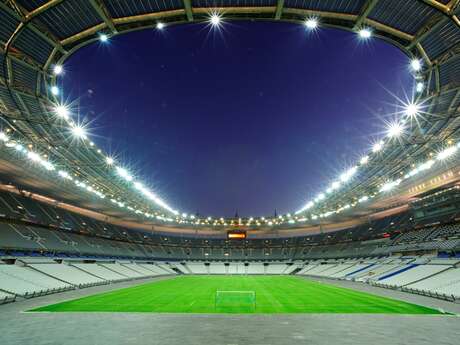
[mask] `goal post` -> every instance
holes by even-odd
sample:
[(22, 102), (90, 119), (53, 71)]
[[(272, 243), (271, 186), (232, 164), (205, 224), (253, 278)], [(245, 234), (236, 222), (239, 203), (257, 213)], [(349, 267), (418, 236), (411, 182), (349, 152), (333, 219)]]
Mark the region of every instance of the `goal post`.
[(254, 312), (256, 308), (256, 295), (255, 291), (225, 291), (217, 290), (215, 297), (215, 307), (216, 311), (225, 312), (239, 312), (243, 313), (248, 312)]

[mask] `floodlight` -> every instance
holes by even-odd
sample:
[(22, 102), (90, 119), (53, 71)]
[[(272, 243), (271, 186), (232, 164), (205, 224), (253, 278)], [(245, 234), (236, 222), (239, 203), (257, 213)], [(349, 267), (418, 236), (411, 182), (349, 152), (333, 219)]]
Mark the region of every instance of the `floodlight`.
[(58, 75), (62, 74), (63, 70), (63, 67), (60, 65), (55, 65), (53, 69), (53, 73), (56, 75)]
[(440, 160), (444, 160), (448, 158), (454, 154), (455, 154), (458, 149), (457, 146), (452, 146), (446, 149), (445, 149), (437, 154), (437, 159)]
[(132, 181), (133, 178), (126, 169), (119, 167), (116, 168), (118, 174), (126, 180), (128, 181)]
[(221, 16), (217, 14), (212, 14), (210, 18), (210, 22), (212, 26), (219, 26), (221, 23)]
[(9, 138), (4, 132), (0, 132), (0, 140), (6, 142), (10, 139)]
[(72, 128), (72, 132), (75, 137), (80, 138), (84, 138), (86, 137), (86, 133), (84, 128), (79, 125), (74, 125)]
[(100, 34), (99, 36), (99, 40), (104, 43), (108, 41), (109, 38), (107, 34)]
[(365, 28), (361, 29), (358, 33), (360, 38), (364, 39), (368, 39), (371, 38), (372, 34), (372, 32), (371, 30), (367, 28)]
[(421, 61), (417, 59), (413, 59), (410, 64), (412, 69), (415, 71), (420, 71), (422, 67), (422, 63)]
[(419, 94), (420, 93), (424, 90), (424, 84), (422, 82), (418, 82), (416, 85), (416, 90)]
[(55, 96), (59, 95), (60, 91), (58, 87), (56, 86), (52, 86), (50, 89), (51, 93)]
[(54, 109), (55, 114), (60, 117), (63, 118), (68, 118), (69, 116), (69, 110), (67, 106), (63, 105), (57, 105)]
[(382, 141), (375, 143), (372, 147), (372, 152), (374, 152), (375, 153), (380, 151), (383, 147), (383, 142)]
[(313, 30), (317, 28), (318, 26), (318, 20), (314, 18), (309, 18), (311, 19), (307, 19), (304, 24), (307, 29)]
[(369, 158), (368, 156), (363, 156), (360, 160), (360, 164), (364, 165), (365, 164), (368, 162)]
[(387, 133), (388, 137), (393, 138), (398, 137), (403, 133), (404, 129), (403, 125), (397, 122), (393, 123), (392, 123), (388, 126)]
[(420, 106), (418, 104), (414, 103), (410, 103), (405, 106), (405, 114), (411, 117), (413, 117), (417, 116), (420, 110)]

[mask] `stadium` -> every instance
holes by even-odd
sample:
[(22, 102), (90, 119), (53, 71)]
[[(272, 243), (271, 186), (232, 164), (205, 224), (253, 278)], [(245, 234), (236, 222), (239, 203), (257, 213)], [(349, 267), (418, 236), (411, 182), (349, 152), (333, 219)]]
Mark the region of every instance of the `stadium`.
[[(0, 0), (0, 344), (268, 344), (329, 343), (378, 344), (457, 344), (460, 336), (460, 121), (460, 0), (454, 0), (124, 0)], [(346, 169), (311, 189), (297, 209), (259, 216), (239, 216), (203, 215), (178, 208), (145, 177), (147, 173), (131, 168), (120, 156), (116, 156), (79, 121), (75, 102), (67, 95), (64, 83), (72, 60), (90, 47), (116, 46), (117, 39), (148, 31), (174, 36), (174, 30), (199, 25), (200, 30), (225, 32), (230, 25), (255, 25), (260, 22), (275, 29), (279, 22), (320, 36), (322, 30), (337, 30), (357, 39), (362, 47), (379, 40), (403, 53), (411, 79), (410, 97), (394, 106), (396, 118), (366, 150), (356, 147), (356, 156)]]

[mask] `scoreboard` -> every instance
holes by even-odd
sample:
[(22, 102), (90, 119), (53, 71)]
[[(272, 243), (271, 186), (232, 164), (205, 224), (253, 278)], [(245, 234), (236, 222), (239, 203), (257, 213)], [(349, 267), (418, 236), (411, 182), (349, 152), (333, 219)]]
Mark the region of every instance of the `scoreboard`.
[(227, 239), (237, 239), (241, 240), (246, 239), (247, 236), (246, 231), (234, 230), (227, 232)]

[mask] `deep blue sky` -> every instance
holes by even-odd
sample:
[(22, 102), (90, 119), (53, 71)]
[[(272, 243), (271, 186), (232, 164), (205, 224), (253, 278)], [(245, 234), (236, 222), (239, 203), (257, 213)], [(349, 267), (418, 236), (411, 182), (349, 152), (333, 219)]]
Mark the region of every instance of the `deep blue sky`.
[(391, 112), (394, 99), (387, 90), (400, 94), (409, 88), (412, 82), (407, 66), (407, 58), (396, 48), (376, 38), (364, 44), (353, 33), (323, 28), (313, 34), (305, 32), (303, 26), (284, 23), (231, 22), (225, 25), (223, 34), (209, 32), (210, 28), (198, 24), (169, 27), (163, 32), (145, 30), (115, 37), (106, 45), (95, 43), (80, 50), (65, 64), (64, 89), (67, 96), (81, 99), (81, 113), (91, 124), (92, 139), (105, 149), (115, 154), (168, 202), (179, 210), (215, 216), (233, 216), (237, 209), (242, 216), (270, 215), (275, 209), (280, 213), (295, 211), (327, 185), (336, 176), (359, 158), (383, 129), (382, 116)]

